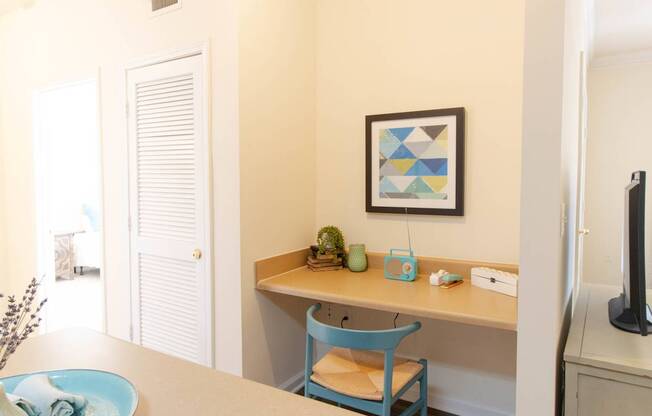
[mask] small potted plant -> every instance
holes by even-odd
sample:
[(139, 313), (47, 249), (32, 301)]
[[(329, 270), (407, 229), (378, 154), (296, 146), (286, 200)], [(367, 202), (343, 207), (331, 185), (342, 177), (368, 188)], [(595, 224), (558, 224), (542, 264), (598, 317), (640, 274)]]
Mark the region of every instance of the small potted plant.
[(341, 231), (336, 226), (325, 226), (318, 231), (317, 238), (317, 244), (320, 255), (341, 255), (344, 251), (344, 239)]
[(343, 264), (344, 256), (344, 239), (341, 230), (334, 226), (327, 226), (320, 229), (317, 235), (317, 244), (311, 246), (312, 254), (308, 259), (308, 265), (311, 270), (316, 271), (324, 271), (341, 269)]

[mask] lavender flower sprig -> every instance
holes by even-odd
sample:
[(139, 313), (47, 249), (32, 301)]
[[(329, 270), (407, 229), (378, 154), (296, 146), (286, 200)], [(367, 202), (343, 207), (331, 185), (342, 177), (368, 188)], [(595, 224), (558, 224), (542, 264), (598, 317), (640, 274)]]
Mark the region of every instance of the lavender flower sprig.
[[(24, 294), (19, 302), (13, 295), (7, 297), (7, 309), (0, 321), (0, 371), (4, 368), (10, 356), (15, 352), (19, 345), (31, 335), (39, 326), (41, 319), (38, 315), (48, 299), (45, 299), (38, 303), (37, 296), (36, 297), (40, 283), (33, 277)], [(0, 298), (4, 298), (4, 295), (0, 294)]]

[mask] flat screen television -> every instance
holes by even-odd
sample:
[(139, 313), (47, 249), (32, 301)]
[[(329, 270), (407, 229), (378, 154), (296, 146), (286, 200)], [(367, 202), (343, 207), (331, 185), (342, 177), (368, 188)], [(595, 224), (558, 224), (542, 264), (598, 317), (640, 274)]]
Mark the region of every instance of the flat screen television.
[(632, 174), (631, 181), (625, 190), (625, 206), (622, 261), (623, 271), (623, 294), (609, 301), (609, 319), (614, 326), (622, 330), (648, 336), (648, 321), (652, 321), (652, 313), (646, 301), (645, 248), (645, 205), (646, 171), (637, 171)]

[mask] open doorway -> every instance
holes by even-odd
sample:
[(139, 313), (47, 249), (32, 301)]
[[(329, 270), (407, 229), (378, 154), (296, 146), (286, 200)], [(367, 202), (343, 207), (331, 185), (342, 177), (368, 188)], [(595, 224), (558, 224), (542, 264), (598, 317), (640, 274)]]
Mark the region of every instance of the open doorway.
[[(649, 179), (652, 169), (652, 142), (650, 138), (649, 118), (652, 111), (652, 7), (652, 2), (643, 1), (621, 2), (613, 0), (598, 0), (596, 4), (596, 15), (594, 51), (587, 76), (588, 106), (587, 163), (586, 180), (586, 225), (592, 232), (585, 242), (585, 252), (582, 278), (584, 283), (623, 286), (623, 244), (625, 209), (625, 187), (630, 184), (632, 173), (639, 170), (646, 171)], [(647, 281), (648, 289), (652, 289), (652, 279), (648, 273), (652, 268), (652, 244), (648, 244), (652, 233), (652, 204), (650, 200), (650, 182), (648, 178), (645, 230), (646, 239)]]
[(44, 317), (44, 328), (48, 332), (71, 327), (85, 327), (104, 332), (105, 313), (104, 290), (102, 271), (102, 235), (100, 146), (99, 141), (97, 83), (95, 79), (60, 86), (37, 92), (34, 97), (36, 205), (38, 237), (38, 269), (49, 304)]

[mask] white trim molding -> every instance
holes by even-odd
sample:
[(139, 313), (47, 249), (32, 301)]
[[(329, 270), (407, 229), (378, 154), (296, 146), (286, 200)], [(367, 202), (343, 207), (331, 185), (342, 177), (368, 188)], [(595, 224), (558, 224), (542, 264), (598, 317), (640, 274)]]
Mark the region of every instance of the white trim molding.
[(590, 62), (594, 55), (595, 51), (595, 27), (596, 23), (595, 0), (586, 0), (586, 13), (585, 17), (586, 27), (586, 54), (585, 56), (586, 62)]
[(204, 55), (205, 71), (207, 74), (209, 70), (210, 52), (210, 44), (208, 40), (205, 41), (197, 42), (191, 44), (187, 47), (170, 49), (160, 52), (147, 55), (143, 57), (133, 59), (125, 64), (125, 74), (130, 70), (153, 65), (197, 55)]
[(590, 68), (599, 68), (632, 64), (652, 62), (652, 48), (640, 50), (623, 52), (618, 54), (607, 55), (603, 56), (593, 57), (590, 64)]

